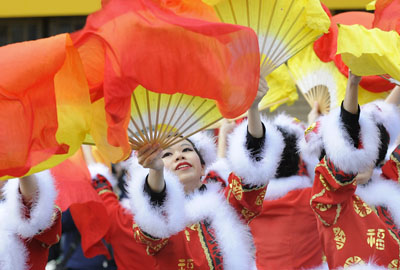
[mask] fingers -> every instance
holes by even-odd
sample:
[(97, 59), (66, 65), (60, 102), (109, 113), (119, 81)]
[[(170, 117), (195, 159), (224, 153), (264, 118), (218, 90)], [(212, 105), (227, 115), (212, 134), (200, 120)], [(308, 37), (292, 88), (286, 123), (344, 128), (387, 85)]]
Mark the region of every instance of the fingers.
[(157, 159), (161, 159), (162, 148), (157, 144), (154, 145), (148, 144), (139, 149), (137, 153), (138, 163), (142, 165), (143, 167), (147, 168), (151, 168), (153, 164)]

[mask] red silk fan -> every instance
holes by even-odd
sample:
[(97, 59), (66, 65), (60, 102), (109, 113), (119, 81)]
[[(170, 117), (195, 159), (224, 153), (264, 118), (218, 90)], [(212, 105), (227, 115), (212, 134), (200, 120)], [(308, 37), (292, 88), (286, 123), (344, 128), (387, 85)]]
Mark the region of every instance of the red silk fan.
[[(154, 115), (143, 110), (156, 109), (157, 105), (152, 106), (152, 100), (165, 99), (156, 95), (173, 95), (179, 93), (188, 96), (196, 96), (216, 103), (223, 117), (232, 118), (244, 113), (252, 102), (257, 90), (259, 73), (259, 57), (257, 38), (254, 32), (245, 27), (225, 24), (194, 19), (192, 15), (179, 16), (179, 10), (169, 10), (150, 0), (131, 1), (123, 0), (112, 0), (102, 10), (89, 16), (85, 28), (74, 36), (74, 41), (82, 57), (91, 90), (92, 102), (104, 102), (105, 118), (107, 125), (102, 127), (97, 138), (107, 136), (107, 143), (103, 140), (100, 146), (94, 137), (100, 151), (106, 156), (117, 148), (122, 150), (122, 155), (117, 154), (107, 159), (114, 161), (125, 158), (130, 152), (131, 146), (128, 141), (127, 131), (131, 117), (132, 109), (140, 108), (137, 114), (141, 116), (129, 127), (134, 129), (129, 140), (135, 149), (142, 144), (150, 142), (159, 137), (150, 134), (158, 129), (167, 127), (172, 135), (190, 135), (182, 130), (165, 122), (155, 126), (146, 124), (156, 122), (155, 118), (150, 121), (142, 118)], [(136, 105), (133, 100), (137, 98), (135, 89), (140, 85), (149, 93), (143, 92), (146, 99)], [(92, 130), (100, 127), (93, 126)], [(168, 110), (174, 111), (175, 107)]]

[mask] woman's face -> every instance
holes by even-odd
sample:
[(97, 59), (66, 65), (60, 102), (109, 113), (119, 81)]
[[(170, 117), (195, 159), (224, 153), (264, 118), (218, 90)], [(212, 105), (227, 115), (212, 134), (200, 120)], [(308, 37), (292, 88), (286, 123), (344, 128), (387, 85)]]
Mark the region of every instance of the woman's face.
[(200, 158), (189, 141), (183, 139), (183, 141), (172, 146), (164, 150), (162, 154), (162, 159), (166, 168), (177, 175), (180, 181), (184, 186), (185, 192), (189, 193), (193, 191), (201, 186), (201, 177), (204, 176), (204, 165), (201, 164)]

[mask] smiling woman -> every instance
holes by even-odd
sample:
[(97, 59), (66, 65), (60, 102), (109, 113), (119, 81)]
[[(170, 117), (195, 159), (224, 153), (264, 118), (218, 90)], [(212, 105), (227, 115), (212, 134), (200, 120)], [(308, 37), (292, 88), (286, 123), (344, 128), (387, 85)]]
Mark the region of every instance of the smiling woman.
[[(274, 176), (278, 165), (278, 158), (283, 150), (283, 139), (276, 127), (260, 119), (258, 104), (269, 88), (262, 77), (256, 98), (248, 111), (248, 119), (232, 133), (234, 140), (230, 145), (232, 149), (228, 151), (228, 160), (224, 159), (216, 160), (216, 148), (214, 139), (204, 134), (197, 134), (164, 149), (155, 143), (145, 145), (139, 149), (133, 157), (129, 172), (130, 178), (129, 189), (131, 208), (133, 215), (133, 225), (123, 225), (132, 223), (132, 216), (127, 217), (115, 208), (116, 198), (107, 182), (98, 174), (94, 179), (94, 184), (110, 213), (114, 216), (118, 231), (131, 231), (133, 226), (134, 238), (130, 241), (109, 240), (114, 243), (115, 256), (118, 269), (157, 269), (194, 269), (207, 270), (211, 269), (248, 270), (255, 266), (251, 237), (247, 225), (261, 210), (268, 180)], [(140, 265), (121, 243), (133, 250), (141, 249)], [(237, 156), (242, 157), (238, 163)]]

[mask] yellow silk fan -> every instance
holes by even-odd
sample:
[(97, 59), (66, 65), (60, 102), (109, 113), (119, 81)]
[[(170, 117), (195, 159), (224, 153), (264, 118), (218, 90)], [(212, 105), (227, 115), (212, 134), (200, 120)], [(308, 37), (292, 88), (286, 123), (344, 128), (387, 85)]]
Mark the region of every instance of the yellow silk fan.
[(312, 45), (310, 45), (289, 60), (287, 64), (290, 72), (296, 84), (310, 106), (313, 107), (315, 101), (317, 101), (319, 105), (319, 109), (322, 114), (327, 114), (332, 109), (340, 105), (341, 99), (344, 95), (347, 81), (346, 77), (342, 75), (333, 62), (326, 63), (321, 61), (315, 53)]
[(154, 143), (160, 143), (160, 146), (164, 149), (208, 127), (222, 119), (222, 115), (219, 111), (215, 101), (195, 96), (188, 95), (180, 93), (172, 94), (165, 94), (152, 92), (139, 85), (132, 93), (130, 122), (128, 128), (129, 139), (133, 149), (139, 149), (143, 144)]
[(259, 47), (261, 55), (261, 75), (265, 77), (299, 51), (314, 41), (325, 32), (327, 32), (330, 25), (330, 20), (318, 0), (202, 0), (208, 4), (213, 5), (215, 10), (222, 22), (242, 25), (252, 28), (257, 34), (259, 41)]
[(394, 31), (384, 31), (377, 28), (371, 29), (369, 30), (360, 25), (354, 25), (348, 26), (344, 25), (340, 25), (339, 29), (337, 53), (342, 55), (343, 62), (351, 69), (353, 73), (360, 76), (377, 75), (381, 75), (388, 79), (393, 78), (396, 85), (400, 80), (400, 52), (399, 48), (400, 44), (400, 35)]

